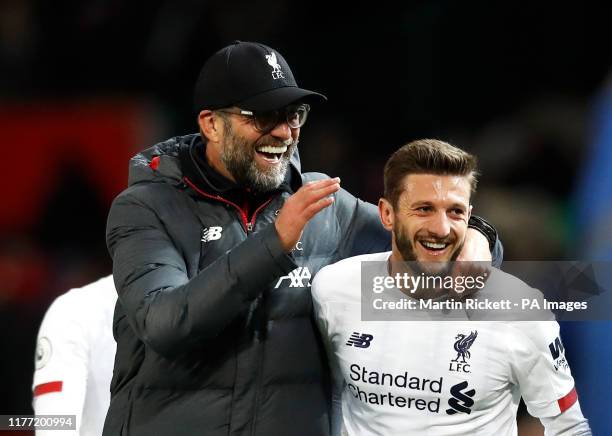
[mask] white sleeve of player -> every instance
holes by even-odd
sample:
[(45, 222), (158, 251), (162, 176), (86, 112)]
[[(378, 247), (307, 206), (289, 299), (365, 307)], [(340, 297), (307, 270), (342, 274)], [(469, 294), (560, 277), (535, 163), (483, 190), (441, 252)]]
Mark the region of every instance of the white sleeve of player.
[(578, 401), (564, 412), (554, 417), (548, 418), (541, 418), (541, 421), (545, 429), (544, 436), (591, 436), (592, 434), (587, 420), (583, 415), (580, 408), (579, 402)]
[(513, 324), (516, 329), (516, 337), (511, 341), (510, 350), (514, 382), (519, 385), (520, 391), (529, 413), (533, 416), (540, 418), (547, 429), (547, 434), (584, 434), (576, 431), (588, 429), (588, 425), (579, 408), (578, 399), (569, 365), (565, 356), (565, 351), (560, 335), (560, 331), (558, 323), (554, 321), (541, 321), (539, 322), (519, 322)]
[(332, 344), (330, 340), (331, 333), (329, 327), (329, 320), (327, 312), (328, 307), (325, 300), (324, 280), (322, 270), (316, 275), (311, 287), (315, 319), (324, 344), (332, 379), (332, 394), (331, 403), (332, 407), (331, 416), (331, 436), (341, 436), (343, 425), (342, 412), (342, 394), (344, 387), (344, 380), (336, 361)]
[[(73, 305), (71, 299), (66, 295), (62, 295), (53, 302), (46, 313), (38, 333), (35, 361), (35, 370), (33, 380), (33, 408), (36, 415), (76, 415), (76, 432), (63, 431), (62, 434), (78, 435), (79, 431), (86, 392), (89, 350), (87, 337), (88, 333), (82, 323), (77, 319), (80, 308)], [(42, 431), (38, 430), (36, 436), (57, 436), (57, 431), (52, 430)]]

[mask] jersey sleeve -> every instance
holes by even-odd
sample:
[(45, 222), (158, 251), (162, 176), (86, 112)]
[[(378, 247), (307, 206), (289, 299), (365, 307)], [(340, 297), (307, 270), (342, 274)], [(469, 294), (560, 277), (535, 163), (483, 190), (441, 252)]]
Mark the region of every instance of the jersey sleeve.
[(560, 335), (558, 322), (553, 321), (542, 321), (538, 322), (521, 322), (513, 323), (516, 329), (513, 336), (508, 342), (512, 344), (510, 348), (513, 380), (519, 386), (521, 394), (529, 412), (533, 416), (540, 418), (554, 417), (566, 411), (577, 402), (577, 395), (569, 365), (565, 356), (565, 351)]
[(562, 413), (554, 417), (542, 418), (541, 421), (545, 429), (544, 434), (546, 436), (591, 436), (592, 434), (588, 421), (583, 415), (579, 404), (577, 401), (568, 409)]
[[(36, 415), (75, 415), (77, 431), (64, 434), (79, 434), (87, 384), (88, 348), (87, 332), (77, 318), (80, 308), (72, 305), (72, 301), (65, 296), (61, 296), (52, 303), (46, 313), (38, 333), (35, 360), (35, 370), (33, 378), (33, 408)], [(36, 431), (38, 436), (55, 435), (57, 431)]]

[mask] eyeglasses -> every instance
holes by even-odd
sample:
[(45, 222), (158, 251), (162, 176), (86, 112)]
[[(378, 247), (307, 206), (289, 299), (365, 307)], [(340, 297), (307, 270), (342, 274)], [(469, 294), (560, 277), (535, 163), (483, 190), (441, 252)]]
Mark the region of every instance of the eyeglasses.
[(256, 130), (262, 133), (269, 133), (278, 125), (285, 122), (292, 128), (299, 128), (305, 124), (310, 108), (308, 104), (303, 103), (298, 105), (291, 105), (280, 109), (269, 111), (259, 111), (255, 112), (241, 109), (219, 109), (216, 111), (220, 112), (244, 116), (252, 119)]

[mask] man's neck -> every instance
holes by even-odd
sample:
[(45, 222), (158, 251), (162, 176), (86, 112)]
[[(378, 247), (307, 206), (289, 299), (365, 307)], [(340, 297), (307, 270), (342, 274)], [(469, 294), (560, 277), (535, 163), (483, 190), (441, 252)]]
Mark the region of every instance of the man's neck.
[[(215, 171), (230, 181), (235, 184), (236, 180), (223, 163), (221, 157), (220, 149), (220, 145), (216, 143), (210, 143), (210, 142), (204, 145), (204, 155), (203, 159), (205, 159), (208, 165)], [(200, 152), (200, 150), (196, 150), (196, 152)]]
[(414, 299), (434, 299), (448, 295), (448, 290), (436, 288), (431, 288), (427, 286), (420, 286), (416, 288), (410, 286), (418, 279), (420, 284), (430, 274), (415, 270), (412, 264), (419, 261), (405, 261), (399, 252), (393, 250), (391, 255), (388, 260), (388, 275), (394, 278), (398, 278), (397, 283), (408, 285), (397, 287), (401, 292)]

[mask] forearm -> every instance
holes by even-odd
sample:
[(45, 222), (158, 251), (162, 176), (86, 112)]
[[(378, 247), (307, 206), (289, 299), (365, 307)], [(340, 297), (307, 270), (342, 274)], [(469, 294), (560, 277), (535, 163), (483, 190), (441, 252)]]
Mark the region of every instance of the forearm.
[[(290, 258), (271, 246), (273, 225), (259, 234), (247, 240), (218, 259), (184, 284), (173, 288), (156, 288), (155, 283), (162, 283), (167, 272), (164, 268), (125, 287), (120, 299), (130, 308), (137, 323), (142, 339), (163, 354), (179, 352), (219, 335), (239, 314), (245, 312), (253, 300), (266, 289), (271, 281), (293, 269), (294, 265)], [(143, 299), (141, 289), (153, 289)]]
[(121, 304), (137, 336), (162, 355), (179, 353), (219, 334), (231, 322), (263, 291), (272, 280), (289, 272), (295, 265), (291, 257), (282, 250), (275, 228), (271, 225), (229, 250), (193, 277), (188, 274), (183, 252), (176, 248), (163, 226), (152, 211), (133, 201), (122, 200), (111, 209), (107, 237), (108, 246), (113, 260), (113, 273)]

